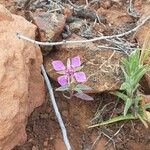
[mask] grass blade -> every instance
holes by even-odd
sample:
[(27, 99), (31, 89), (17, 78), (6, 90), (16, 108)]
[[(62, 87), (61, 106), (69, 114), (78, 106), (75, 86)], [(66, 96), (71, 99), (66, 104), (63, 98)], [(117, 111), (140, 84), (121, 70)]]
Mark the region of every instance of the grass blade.
[(128, 96), (122, 93), (117, 91), (118, 92), (111, 93), (114, 95), (122, 99), (122, 101), (123, 99), (125, 103), (127, 100), (128, 98), (129, 100)]
[(92, 128), (100, 126), (109, 124), (121, 121), (125, 120), (136, 119), (138, 119), (136, 117), (131, 114), (127, 114), (126, 116), (123, 115), (115, 117), (109, 120), (93, 125), (87, 127), (90, 128)]
[(150, 109), (150, 103), (146, 103), (148, 104), (145, 104), (144, 108), (146, 109)]
[(124, 110), (124, 115), (125, 117), (127, 113), (132, 104), (132, 100), (128, 98), (125, 105)]

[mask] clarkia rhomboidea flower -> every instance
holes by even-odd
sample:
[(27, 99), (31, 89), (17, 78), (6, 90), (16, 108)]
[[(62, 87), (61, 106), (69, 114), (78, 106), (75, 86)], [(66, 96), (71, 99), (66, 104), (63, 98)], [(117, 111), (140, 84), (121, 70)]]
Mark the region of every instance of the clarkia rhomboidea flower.
[(71, 61), (69, 58), (67, 61), (67, 66), (65, 66), (61, 60), (56, 60), (52, 62), (53, 68), (58, 72), (56, 73), (63, 74), (57, 78), (58, 83), (62, 86), (64, 86), (68, 84), (70, 84), (71, 79), (75, 79), (78, 83), (82, 83), (86, 81), (86, 76), (84, 72), (78, 71), (82, 68), (80, 58), (81, 57), (78, 56), (71, 58)]
[(55, 90), (58, 91), (62, 91), (62, 92), (66, 91), (68, 92), (70, 96), (69, 98), (72, 98), (70, 97), (75, 96), (81, 99), (86, 100), (92, 100), (94, 99), (90, 96), (84, 93), (83, 91), (91, 90), (91, 88), (83, 84), (87, 79), (85, 73), (80, 71), (81, 67), (82, 69), (80, 58), (81, 57), (77, 56), (67, 60), (67, 65), (65, 66), (61, 60), (56, 60), (52, 62), (52, 64), (54, 68), (57, 72), (58, 73), (62, 75), (57, 78), (58, 82), (61, 86)]

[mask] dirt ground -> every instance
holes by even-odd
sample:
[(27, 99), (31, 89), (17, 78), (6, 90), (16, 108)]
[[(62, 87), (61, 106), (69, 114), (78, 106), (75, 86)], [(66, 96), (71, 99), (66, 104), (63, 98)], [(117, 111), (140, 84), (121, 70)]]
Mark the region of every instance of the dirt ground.
[[(123, 122), (114, 125), (110, 125), (106, 127), (102, 127), (94, 129), (87, 129), (86, 125), (88, 125), (96, 110), (101, 103), (101, 108), (108, 103), (112, 102), (112, 96), (106, 93), (101, 94), (97, 95), (91, 95), (95, 98), (95, 102), (87, 102), (76, 99), (66, 100), (61, 94), (55, 93), (59, 109), (63, 117), (64, 122), (68, 132), (70, 142), (74, 150), (103, 150), (105, 149), (112, 150), (116, 149), (121, 150), (150, 150), (150, 130), (145, 128), (142, 123), (137, 121), (132, 122)], [(34, 111), (29, 119), (26, 131), (28, 135), (28, 139), (26, 143), (13, 149), (14, 150), (65, 150), (65, 148), (62, 140), (61, 131), (50, 103), (49, 103), (48, 99), (42, 106), (38, 108)], [(115, 137), (115, 133), (119, 130), (118, 129), (124, 124), (123, 128), (119, 132)], [(110, 106), (109, 105), (107, 113), (112, 112), (109, 110)], [(109, 137), (114, 137), (111, 141)]]
[[(114, 105), (119, 105), (121, 108), (121, 104), (113, 97), (107, 93), (95, 94), (91, 95), (95, 100), (91, 102), (82, 101), (75, 98), (68, 100), (62, 96), (62, 94), (58, 92), (55, 92), (55, 96), (57, 101), (58, 107), (65, 123), (68, 133), (69, 140), (73, 149), (74, 150), (116, 150), (150, 150), (150, 130), (145, 128), (141, 122), (137, 121), (132, 121), (122, 122), (103, 127), (92, 129), (87, 128), (95, 114), (97, 109), (105, 109), (103, 115), (98, 116), (103, 118), (101, 119), (106, 119), (108, 115), (112, 113)], [(22, 145), (16, 147), (12, 150), (66, 150), (63, 142), (60, 128), (52, 107), (48, 95), (47, 98), (42, 106), (36, 109), (29, 118), (28, 123), (26, 129), (28, 138), (26, 142)], [(0, 0), (0, 4), (4, 5), (13, 13), (24, 16), (23, 10), (16, 9), (16, 6), (13, 0)], [(124, 8), (128, 1), (124, 0), (121, 4), (117, 5), (118, 7), (114, 6), (118, 10)], [(107, 1), (103, 1), (105, 8), (109, 9), (110, 5)], [(79, 4), (83, 4), (85, 1), (75, 1)], [(53, 86), (55, 89), (58, 85), (53, 81)], [(99, 6), (94, 6), (95, 8)], [(118, 113), (117, 111), (113, 113)]]

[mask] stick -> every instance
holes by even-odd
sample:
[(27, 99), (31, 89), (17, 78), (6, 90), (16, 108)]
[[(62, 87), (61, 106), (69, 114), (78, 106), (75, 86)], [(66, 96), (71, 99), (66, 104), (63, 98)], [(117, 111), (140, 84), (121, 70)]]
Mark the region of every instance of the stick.
[(91, 150), (93, 150), (96, 144), (99, 140), (101, 137), (102, 133), (98, 135), (98, 136), (92, 145), (90, 149)]
[(127, 11), (129, 15), (134, 17), (137, 18), (141, 15), (133, 8), (133, 3), (132, 5), (133, 1), (132, 3), (133, 0), (129, 0), (129, 5), (127, 9)]
[(67, 136), (67, 132), (61, 116), (56, 103), (52, 87), (47, 75), (47, 74), (43, 65), (41, 65), (41, 70), (45, 81), (47, 86), (48, 90), (51, 100), (54, 110), (60, 126), (61, 128), (62, 133), (64, 142), (66, 146), (67, 150), (71, 150), (71, 147)]
[(117, 131), (108, 141), (105, 145), (106, 147), (108, 145), (111, 140), (113, 140), (114, 137), (117, 136), (117, 135), (123, 127), (125, 123), (121, 125), (121, 126)]
[(120, 34), (109, 36), (105, 36), (97, 37), (92, 39), (82, 40), (72, 41), (68, 41), (64, 40), (60, 42), (44, 42), (36, 41), (25, 36), (18, 33), (17, 32), (17, 36), (19, 39), (23, 39), (30, 42), (38, 45), (51, 46), (57, 45), (68, 44), (84, 43), (97, 41), (100, 40), (104, 40), (113, 38), (117, 38), (125, 36), (131, 34), (133, 32), (134, 32), (140, 27), (147, 21), (150, 19), (150, 16), (147, 17), (141, 21), (141, 23), (134, 28), (126, 32)]

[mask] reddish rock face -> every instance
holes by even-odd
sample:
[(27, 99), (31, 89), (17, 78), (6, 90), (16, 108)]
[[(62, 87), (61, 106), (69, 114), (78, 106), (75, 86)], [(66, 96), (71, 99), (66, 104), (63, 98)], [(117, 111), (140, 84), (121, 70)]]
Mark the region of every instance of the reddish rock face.
[[(88, 91), (92, 93), (97, 92), (112, 91), (120, 88), (121, 81), (120, 72), (120, 64), (119, 66), (120, 61), (123, 56), (121, 53), (112, 51), (113, 50), (103, 50), (97, 47), (96, 44), (92, 43), (84, 43), (80, 44), (73, 44), (63, 45), (57, 46), (57, 50), (52, 53), (49, 56), (48, 55), (44, 61), (45, 66), (50, 77), (54, 79), (55, 80), (57, 80), (58, 75), (59, 76), (53, 68), (51, 64), (52, 60), (62, 60), (66, 65), (67, 58), (70, 58), (76, 56), (80, 56), (82, 63), (83, 67), (82, 71), (84, 71), (87, 76), (88, 79), (86, 84), (91, 87), (94, 91)], [(71, 34), (73, 35), (66, 40), (82, 40), (85, 38), (81, 38), (81, 37), (74, 34)]]
[[(66, 19), (66, 16), (62, 14), (53, 13), (49, 13), (43, 12), (37, 9), (34, 13), (29, 13), (29, 16), (28, 16), (38, 28), (38, 30), (40, 41), (55, 41), (59, 36), (62, 32), (64, 28)], [(53, 46), (41, 46), (41, 47), (43, 51), (43, 52), (47, 52), (51, 51), (52, 47)]]
[[(139, 28), (135, 34), (135, 38), (137, 41), (139, 45), (143, 50), (146, 49), (150, 48), (150, 23), (148, 20), (143, 26)], [(139, 10), (140, 13), (142, 14), (140, 19), (142, 22), (142, 20), (150, 15), (150, 6), (148, 1), (147, 3), (149, 4), (145, 5), (141, 5), (142, 3), (142, 1), (139, 1), (136, 5), (136, 9)], [(145, 78), (146, 82), (145, 80), (144, 85), (148, 94), (150, 94), (150, 72), (145, 75)], [(146, 61), (145, 59), (145, 63), (150, 64), (150, 55)], [(140, 8), (142, 9), (137, 9)], [(140, 7), (141, 6), (143, 7)]]
[(26, 133), (25, 129), (28, 117), (34, 109), (39, 106), (43, 103), (45, 97), (45, 93), (44, 82), (42, 76), (40, 72), (40, 66), (42, 63), (42, 56), (39, 47), (32, 44), (28, 42), (21, 40), (16, 37), (16, 33), (18, 32), (33, 38), (35, 37), (35, 33), (36, 27), (32, 24), (24, 19), (23, 17), (19, 16), (13, 15), (8, 11), (0, 4), (0, 69), (0, 128), (0, 150), (10, 150), (15, 146), (22, 143), (26, 141)]
[(65, 25), (66, 18), (65, 16), (61, 14), (51, 13), (39, 12), (35, 12), (33, 15), (31, 12), (30, 16), (33, 21), (37, 26), (39, 31), (40, 39), (42, 41), (51, 41), (56, 40), (63, 30)]
[(97, 13), (102, 15), (105, 16), (106, 20), (112, 25), (116, 27), (120, 27), (127, 23), (128, 23), (132, 22), (132, 18), (127, 14), (127, 12), (122, 11), (115, 9), (117, 8), (112, 8), (105, 10), (107, 9), (99, 8), (97, 11)]

